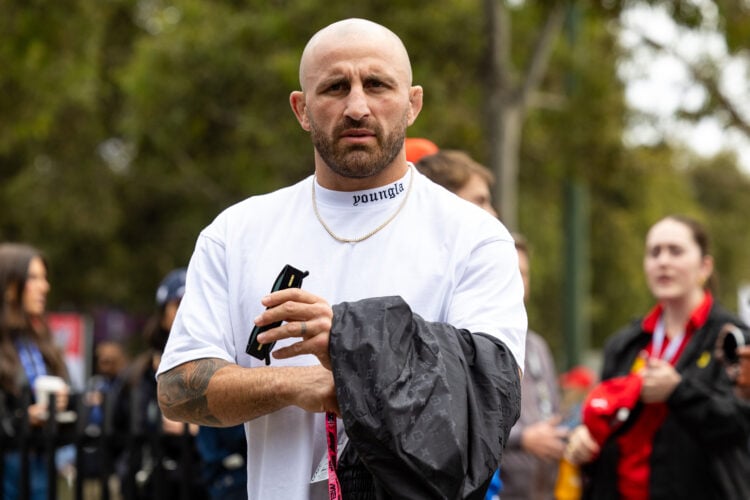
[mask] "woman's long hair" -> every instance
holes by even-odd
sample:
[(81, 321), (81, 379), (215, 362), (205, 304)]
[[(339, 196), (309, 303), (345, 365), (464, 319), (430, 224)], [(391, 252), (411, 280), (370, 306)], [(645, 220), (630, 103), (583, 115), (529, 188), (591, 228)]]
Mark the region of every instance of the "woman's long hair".
[(43, 357), (47, 369), (50, 374), (60, 376), (67, 379), (67, 371), (62, 353), (55, 345), (44, 317), (28, 315), (23, 306), (23, 297), (28, 277), (29, 264), (34, 257), (39, 257), (47, 268), (47, 263), (40, 251), (29, 245), (20, 243), (0, 243), (0, 289), (3, 294), (2, 310), (0, 312), (0, 388), (4, 391), (15, 395), (19, 393), (18, 375), (22, 369), (14, 341), (17, 338), (26, 338), (36, 344)]

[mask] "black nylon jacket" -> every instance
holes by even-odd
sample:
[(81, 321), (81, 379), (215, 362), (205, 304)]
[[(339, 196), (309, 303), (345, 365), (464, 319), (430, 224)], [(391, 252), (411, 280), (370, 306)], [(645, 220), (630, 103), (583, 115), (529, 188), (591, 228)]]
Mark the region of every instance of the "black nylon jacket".
[[(353, 462), (360, 461), (371, 476), (372, 491), (352, 494), (342, 480), (344, 499), (359, 498), (448, 499), (483, 498), (491, 476), (497, 468), (510, 430), (520, 413), (520, 384), (517, 365), (511, 353), (501, 341), (487, 335), (460, 330), (446, 324), (428, 322), (416, 315), (400, 297), (383, 297), (335, 305), (329, 347), (338, 401), (349, 442), (345, 453), (357, 452)], [(342, 456), (341, 467), (347, 460)]]

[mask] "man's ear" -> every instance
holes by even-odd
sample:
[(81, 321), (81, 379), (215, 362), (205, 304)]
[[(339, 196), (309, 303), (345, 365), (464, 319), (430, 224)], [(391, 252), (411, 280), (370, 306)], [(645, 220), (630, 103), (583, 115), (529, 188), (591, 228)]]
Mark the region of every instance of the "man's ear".
[(309, 121), (306, 115), (306, 104), (304, 92), (300, 91), (293, 91), (290, 95), (290, 105), (299, 123), (304, 130), (309, 131), (310, 129)]
[(412, 86), (409, 90), (409, 100), (410, 106), (408, 116), (408, 125), (412, 125), (421, 111), (423, 103), (423, 90), (421, 86)]

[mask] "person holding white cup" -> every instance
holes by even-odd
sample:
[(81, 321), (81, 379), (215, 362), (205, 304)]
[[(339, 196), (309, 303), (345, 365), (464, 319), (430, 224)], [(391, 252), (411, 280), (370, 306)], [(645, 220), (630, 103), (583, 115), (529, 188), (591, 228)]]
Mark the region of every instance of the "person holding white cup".
[[(0, 284), (3, 294), (3, 306), (0, 315), (0, 422), (0, 433), (9, 435), (1, 437), (11, 439), (18, 435), (25, 413), (33, 432), (39, 432), (49, 416), (48, 400), (51, 393), (55, 394), (56, 412), (63, 413), (68, 403), (68, 376), (63, 355), (54, 343), (45, 319), (46, 302), (50, 287), (47, 277), (47, 263), (40, 251), (30, 245), (19, 243), (0, 243)], [(4, 451), (3, 498), (9, 500), (22, 496), (21, 457), (18, 451)], [(29, 457), (29, 472), (30, 476), (28, 497), (35, 500), (47, 498), (47, 476), (44, 458), (40, 450), (31, 450)], [(33, 388), (31, 395), (31, 404), (24, 409), (25, 393)]]

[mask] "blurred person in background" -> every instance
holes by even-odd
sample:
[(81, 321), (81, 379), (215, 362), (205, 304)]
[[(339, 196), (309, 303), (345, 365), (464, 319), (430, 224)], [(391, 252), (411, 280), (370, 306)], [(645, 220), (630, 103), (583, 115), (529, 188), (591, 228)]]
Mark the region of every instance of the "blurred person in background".
[(167, 494), (180, 499), (184, 494), (193, 499), (207, 498), (199, 469), (199, 460), (194, 437), (198, 431), (198, 425), (187, 425), (163, 417), (157, 402), (157, 385), (155, 375), (173, 322), (184, 293), (186, 270), (180, 267), (168, 273), (159, 284), (156, 294), (156, 310), (147, 321), (143, 333), (147, 347), (122, 374), (113, 389), (112, 410), (113, 428), (119, 436), (127, 436), (126, 441), (118, 444), (124, 447), (116, 465), (123, 493), (126, 498), (155, 499)]
[[(568, 430), (562, 423), (560, 411), (560, 392), (556, 367), (547, 342), (536, 332), (528, 329), (526, 340), (526, 354), (524, 374), (522, 382), (521, 416), (512, 429), (500, 467), (500, 475), (503, 485), (501, 496), (503, 500), (553, 500), (559, 462), (564, 452)], [(528, 301), (530, 286), (529, 248), (524, 237), (516, 233), (514, 237), (519, 259), (519, 265), (525, 288), (524, 300)]]
[(491, 198), (491, 189), (495, 182), (494, 176), (489, 169), (471, 158), (466, 152), (457, 150), (440, 150), (434, 153), (422, 156), (416, 164), (417, 169), (433, 181), (449, 190), (460, 197), (477, 205), (497, 218), (498, 214), (493, 205)]
[(436, 153), (439, 151), (438, 146), (430, 140), (425, 138), (411, 137), (407, 137), (405, 140), (406, 161), (416, 164), (422, 157)]
[(97, 344), (95, 351), (95, 374), (103, 378), (106, 382), (111, 383), (127, 366), (129, 362), (129, 357), (124, 347), (120, 342), (112, 340), (106, 340)]
[(244, 426), (237, 425), (229, 427), (216, 427), (200, 426), (196, 439), (197, 448), (201, 458), (201, 471), (209, 496), (213, 500), (243, 500), (247, 498), (247, 476), (246, 461), (247, 449)]
[(103, 423), (103, 406), (104, 400), (110, 393), (117, 379), (129, 365), (129, 357), (124, 347), (119, 341), (106, 340), (97, 344), (94, 350), (94, 373), (87, 382), (86, 395), (85, 401), (90, 411), (87, 419), (89, 424), (101, 427)]
[[(29, 455), (29, 485), (23, 484), (21, 454), (17, 451), (3, 450), (3, 499), (10, 500), (19, 498), (48, 499), (48, 481), (46, 464), (41, 448), (33, 449), (34, 441), (39, 447), (41, 443), (37, 439), (50, 413), (46, 403), (38, 401), (40, 394), (35, 393), (34, 388), (42, 377), (54, 376), (67, 381), (68, 377), (63, 355), (54, 343), (45, 319), (46, 301), (50, 288), (47, 273), (47, 263), (40, 251), (27, 244), (17, 243), (0, 243), (0, 284), (3, 294), (3, 305), (0, 317), (0, 436), (5, 443), (18, 439), (26, 418), (31, 428), (32, 449)], [(64, 382), (55, 394), (56, 409), (59, 413), (67, 408), (69, 387)], [(24, 400), (31, 403), (25, 407)]]
[(82, 467), (79, 473), (84, 478), (83, 487), (84, 498), (91, 499), (102, 497), (100, 478), (104, 480), (108, 485), (111, 479), (103, 476), (112, 472), (106, 470), (108, 463), (108, 457), (104, 455), (102, 435), (105, 431), (105, 408), (112, 405), (110, 401), (118, 378), (128, 366), (129, 358), (124, 346), (119, 342), (112, 340), (105, 340), (98, 343), (94, 349), (94, 373), (87, 382), (84, 399), (84, 408), (85, 414), (80, 417), (85, 419), (84, 432), (90, 442), (81, 447), (82, 454), (80, 462)]
[(750, 499), (750, 454), (747, 445), (750, 434), (750, 406), (739, 398), (723, 364), (715, 356), (718, 335), (725, 325), (732, 324), (746, 328), (736, 316), (723, 309), (714, 299), (711, 290), (714, 261), (710, 254), (708, 233), (695, 219), (673, 214), (656, 222), (647, 232), (643, 265), (648, 286), (657, 303), (652, 310), (615, 334), (605, 345), (601, 380), (586, 399), (583, 409), (583, 424), (573, 431), (565, 455), (574, 464), (582, 464), (584, 499)]
[[(499, 473), (493, 481), (485, 498), (491, 500), (501, 494), (504, 500), (536, 499), (552, 500), (559, 461), (564, 450), (567, 429), (561, 427), (560, 396), (555, 365), (547, 343), (539, 334), (528, 329), (526, 337), (526, 353), (524, 375), (522, 379), (521, 417), (512, 428), (504, 453)], [(471, 202), (497, 217), (491, 198), (491, 191), (495, 181), (494, 176), (490, 170), (474, 160), (466, 152), (455, 150), (441, 150), (436, 153), (422, 157), (416, 165), (423, 174), (460, 197)], [(518, 255), (519, 267), (525, 288), (524, 301), (528, 300), (530, 283), (529, 254), (527, 242), (521, 234), (513, 234)]]
[[(582, 423), (582, 405), (597, 381), (597, 376), (595, 371), (585, 365), (578, 365), (573, 367), (559, 376), (559, 384), (561, 391), (561, 407), (560, 414), (564, 416), (562, 425), (569, 429), (574, 429)], [(580, 500), (582, 493), (580, 468), (576, 465), (571, 463), (564, 456), (560, 461), (555, 488), (555, 500)]]
[(588, 367), (583, 365), (576, 365), (567, 371), (560, 374), (558, 379), (561, 392), (561, 414), (564, 415), (564, 424), (571, 429), (581, 424), (581, 408), (584, 400), (597, 381), (597, 375), (595, 371)]

